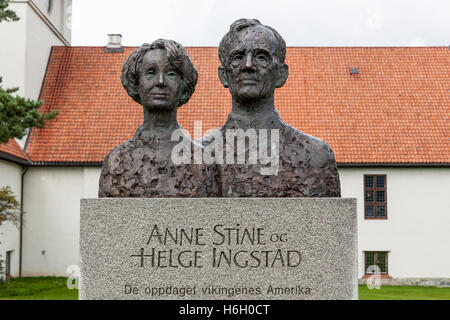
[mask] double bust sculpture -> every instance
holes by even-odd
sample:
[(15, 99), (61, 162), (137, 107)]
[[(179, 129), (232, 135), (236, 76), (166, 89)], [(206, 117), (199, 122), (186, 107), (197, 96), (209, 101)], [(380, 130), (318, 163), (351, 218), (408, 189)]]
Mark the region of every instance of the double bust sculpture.
[(171, 40), (157, 40), (150, 44), (145, 44), (132, 53), (123, 66), (121, 79), (124, 87), (131, 97), (144, 107), (144, 123), (138, 128), (134, 137), (111, 151), (104, 160), (100, 180), (99, 197), (340, 197), (340, 182), (334, 155), (327, 143), (313, 136), (303, 133), (282, 121), (274, 105), (274, 90), (283, 86), (289, 74), (285, 61), (287, 45), (277, 31), (270, 27), (262, 25), (258, 20), (241, 19), (234, 22), (219, 45), (219, 78), (224, 87), (229, 88), (232, 98), (232, 109), (225, 124), (198, 141), (192, 141), (182, 130), (177, 121), (177, 108), (187, 103), (194, 91), (198, 75), (187, 53), (181, 45)]

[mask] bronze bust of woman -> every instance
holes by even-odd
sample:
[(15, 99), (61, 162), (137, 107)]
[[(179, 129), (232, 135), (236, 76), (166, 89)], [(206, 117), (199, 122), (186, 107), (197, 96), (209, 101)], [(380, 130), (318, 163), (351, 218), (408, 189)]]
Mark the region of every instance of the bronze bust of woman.
[(187, 103), (194, 91), (198, 76), (197, 72), (184, 48), (175, 41), (160, 39), (150, 44), (145, 44), (132, 53), (124, 64), (121, 77), (122, 83), (130, 97), (143, 106), (144, 114), (144, 123), (139, 126), (133, 138), (111, 150), (104, 160), (100, 178), (99, 197), (213, 197), (218, 195), (218, 184), (214, 165), (196, 164), (193, 160), (181, 163), (173, 160), (173, 148), (179, 143), (179, 139), (173, 142), (172, 135), (174, 131), (182, 133), (177, 137), (189, 144), (190, 153), (184, 156), (192, 160), (195, 148), (203, 148), (198, 144), (192, 141), (184, 134), (177, 120), (177, 108)]

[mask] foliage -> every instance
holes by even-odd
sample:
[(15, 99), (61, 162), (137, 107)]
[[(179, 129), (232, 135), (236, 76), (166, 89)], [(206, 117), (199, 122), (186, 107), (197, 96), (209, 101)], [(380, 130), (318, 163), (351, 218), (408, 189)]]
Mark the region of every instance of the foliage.
[(7, 9), (9, 4), (8, 5), (8, 1), (4, 0), (0, 0), (0, 23), (1, 21), (5, 21), (9, 22), (12, 21), (16, 21), (20, 19), (16, 14), (15, 12), (9, 9)]
[(10, 187), (8, 186), (0, 188), (0, 226), (5, 220), (12, 221), (17, 221), (20, 207), (18, 202), (15, 197)]
[[(32, 127), (42, 128), (46, 120), (55, 118), (59, 111), (54, 111), (43, 114), (39, 113), (38, 110), (44, 102), (40, 101), (35, 101), (17, 96), (13, 97), (12, 93), (16, 92), (18, 88), (5, 89), (1, 87), (2, 79), (0, 76), (0, 143), (6, 143), (12, 138), (21, 138), (26, 134), (26, 130)], [(18, 213), (19, 209), (19, 204), (9, 187), (0, 188), (0, 225), (7, 220), (17, 224), (19, 217)], [(16, 21), (20, 19), (13, 10), (8, 9), (9, 4), (8, 1), (0, 0), (0, 22), (5, 21), (7, 22)], [(0, 260), (0, 276), (2, 272), (2, 260)]]
[(3, 89), (1, 86), (1, 77), (0, 80), (0, 143), (4, 143), (8, 142), (10, 138), (22, 138), (26, 133), (26, 129), (33, 127), (43, 128), (46, 120), (55, 118), (59, 111), (54, 111), (44, 114), (39, 113), (38, 110), (43, 102), (41, 101), (35, 101), (17, 96), (14, 97), (10, 94), (18, 90), (17, 88), (9, 89)]

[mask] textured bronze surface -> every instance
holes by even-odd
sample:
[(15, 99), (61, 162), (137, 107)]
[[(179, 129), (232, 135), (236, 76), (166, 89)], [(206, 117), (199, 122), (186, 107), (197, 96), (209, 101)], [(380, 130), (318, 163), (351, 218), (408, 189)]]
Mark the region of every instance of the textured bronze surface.
[[(219, 47), (219, 56), (221, 63), (219, 70), (219, 76), (224, 87), (229, 88), (232, 98), (232, 108), (227, 121), (222, 128), (218, 129), (224, 137), (224, 145), (228, 143), (225, 134), (228, 129), (279, 129), (279, 163), (274, 175), (260, 175), (261, 164), (219, 164), (219, 176), (221, 196), (228, 197), (341, 197), (340, 183), (334, 154), (328, 144), (316, 137), (303, 133), (283, 122), (274, 106), (274, 89), (283, 86), (288, 76), (288, 67), (285, 63), (286, 47), (284, 40), (273, 28), (259, 24), (258, 20), (241, 19), (234, 22), (222, 40)], [(246, 156), (248, 161), (248, 145), (246, 145)], [(204, 146), (209, 145), (203, 140)]]
[[(340, 183), (334, 154), (328, 144), (316, 137), (303, 133), (283, 122), (275, 108), (274, 101), (275, 89), (283, 86), (289, 74), (288, 67), (285, 63), (286, 45), (283, 39), (273, 28), (262, 25), (256, 20), (240, 19), (233, 23), (219, 45), (219, 77), (223, 85), (230, 90), (232, 97), (232, 110), (225, 125), (213, 132), (213, 136), (223, 138), (223, 159), (227, 161), (226, 146), (235, 142), (227, 140), (227, 131), (239, 129), (246, 131), (253, 128), (258, 135), (263, 130), (277, 130), (279, 135), (277, 160), (269, 165), (275, 170), (270, 174), (262, 174), (261, 168), (267, 168), (267, 164), (249, 161), (250, 150), (250, 140), (241, 148), (234, 148), (231, 152), (234, 158), (245, 152), (246, 163), (239, 164), (227, 162), (215, 165), (197, 164), (174, 164), (171, 155), (172, 149), (178, 142), (171, 141), (171, 133), (180, 127), (176, 119), (176, 109), (188, 101), (194, 90), (197, 80), (197, 73), (183, 47), (174, 41), (158, 40), (150, 45), (144, 45), (133, 53), (123, 66), (122, 83), (130, 96), (144, 107), (144, 123), (138, 129), (134, 138), (112, 150), (104, 161), (100, 181), (99, 197), (327, 197), (340, 197)], [(196, 147), (211, 146), (205, 138), (197, 144), (185, 136), (193, 152)], [(274, 145), (269, 143), (267, 153), (273, 153)]]
[[(144, 123), (140, 126), (132, 139), (116, 147), (108, 154), (103, 163), (99, 185), (99, 197), (206, 197), (218, 195), (218, 185), (215, 167), (201, 164), (175, 164), (172, 160), (171, 153), (173, 148), (178, 142), (171, 139), (173, 131), (180, 128), (176, 116), (177, 108), (184, 104), (188, 101), (194, 90), (197, 80), (197, 73), (183, 47), (179, 44), (170, 40), (157, 40), (150, 45), (145, 44), (135, 51), (124, 64), (121, 80), (124, 87), (132, 98), (143, 106), (144, 112)], [(193, 158), (194, 146), (201, 147), (184, 135), (183, 139), (191, 145), (191, 158)]]

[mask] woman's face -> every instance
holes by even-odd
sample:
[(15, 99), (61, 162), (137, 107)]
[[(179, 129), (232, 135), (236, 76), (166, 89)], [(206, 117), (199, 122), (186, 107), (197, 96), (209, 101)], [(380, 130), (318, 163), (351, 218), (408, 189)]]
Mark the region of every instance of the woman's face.
[(139, 87), (140, 101), (144, 107), (154, 111), (163, 110), (173, 110), (177, 108), (181, 95), (182, 83), (181, 76), (175, 68), (168, 62), (166, 51), (162, 49), (155, 49), (146, 53), (141, 64), (141, 71), (139, 81)]

